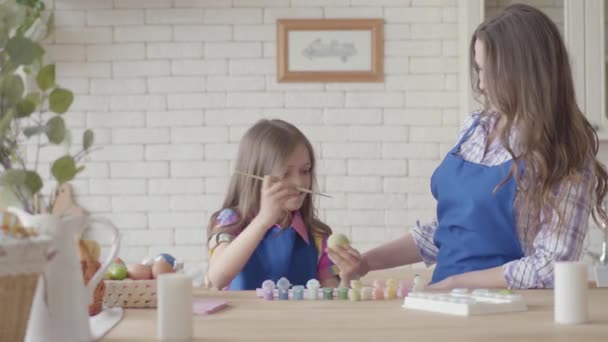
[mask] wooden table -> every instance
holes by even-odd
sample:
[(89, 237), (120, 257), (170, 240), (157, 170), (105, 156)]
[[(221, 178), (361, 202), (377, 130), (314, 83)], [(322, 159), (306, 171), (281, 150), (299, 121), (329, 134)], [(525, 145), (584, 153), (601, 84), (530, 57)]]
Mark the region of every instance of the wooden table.
[[(342, 301), (265, 301), (256, 297), (254, 292), (221, 292), (195, 289), (194, 297), (224, 298), (230, 301), (231, 307), (209, 316), (195, 316), (194, 321), (194, 341), (371, 341), (375, 342), (398, 341), (435, 341), (439, 342), (476, 341), (566, 341), (570, 342), (597, 341), (608, 342), (608, 289), (589, 289), (589, 311), (590, 323), (571, 326), (553, 324), (553, 290), (516, 291), (524, 296), (529, 308), (528, 312), (467, 317), (462, 317), (401, 309), (402, 300), (356, 302)], [(144, 309), (127, 309), (123, 321), (102, 341), (115, 342), (154, 341), (156, 337), (156, 311)]]

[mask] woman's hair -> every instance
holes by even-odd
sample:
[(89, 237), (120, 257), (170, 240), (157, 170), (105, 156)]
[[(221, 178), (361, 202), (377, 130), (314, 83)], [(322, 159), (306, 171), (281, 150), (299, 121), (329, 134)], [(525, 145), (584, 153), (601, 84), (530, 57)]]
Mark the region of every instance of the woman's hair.
[[(557, 203), (563, 194), (555, 191), (557, 185), (564, 181), (575, 181), (585, 173), (596, 178), (593, 217), (595, 221), (608, 219), (601, 203), (608, 192), (607, 183), (608, 174), (596, 158), (599, 146), (597, 134), (577, 105), (570, 64), (565, 45), (555, 24), (539, 10), (525, 4), (517, 4), (508, 7), (496, 16), (486, 19), (474, 32), (470, 45), (472, 86), (477, 98), (485, 97), (485, 113), (495, 109), (505, 121), (499, 134), (501, 141), (513, 158), (514, 162), (510, 173), (501, 185), (514, 175), (523, 199), (524, 208), (529, 208), (536, 230), (542, 225), (540, 211), (548, 206), (559, 213), (558, 229), (562, 224), (563, 213), (559, 211)], [(475, 61), (475, 44), (478, 39), (485, 49), (484, 74), (484, 90), (480, 89), (479, 68)], [(518, 146), (509, 146), (509, 135), (515, 124)], [(521, 161), (525, 166), (523, 174), (517, 170)], [(519, 156), (514, 155), (513, 148), (518, 148)]]
[[(245, 134), (240, 143), (238, 154), (235, 167), (237, 171), (259, 176), (271, 175), (279, 168), (283, 167), (287, 160), (297, 147), (301, 144), (307, 148), (311, 163), (310, 170), (312, 190), (316, 190), (315, 159), (312, 145), (302, 132), (291, 124), (282, 120), (269, 120), (263, 119), (254, 124)], [(217, 227), (216, 219), (220, 211), (212, 214), (208, 227), (208, 238), (214, 233), (225, 231), (235, 234), (248, 225), (260, 210), (261, 192), (262, 181), (234, 173), (232, 177), (222, 207), (234, 210), (238, 215), (239, 219), (236, 223), (223, 227)], [(331, 229), (318, 219), (314, 208), (312, 194), (307, 194), (300, 210), (303, 221), (314, 235), (331, 235)]]

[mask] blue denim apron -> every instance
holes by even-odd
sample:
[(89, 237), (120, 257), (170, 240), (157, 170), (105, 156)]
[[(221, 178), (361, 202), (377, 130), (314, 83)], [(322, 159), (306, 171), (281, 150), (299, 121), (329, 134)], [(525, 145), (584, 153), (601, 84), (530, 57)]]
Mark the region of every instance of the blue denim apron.
[(286, 277), (293, 285), (305, 285), (308, 280), (316, 277), (318, 252), (312, 240), (308, 244), (293, 227), (283, 228), (276, 226), (270, 228), (242, 270), (229, 285), (229, 290), (254, 290), (260, 287), (263, 281), (269, 279), (276, 282), (282, 277)]
[(434, 238), (434, 242), (438, 248), (437, 264), (432, 277), (432, 283), (438, 282), (450, 276), (468, 272), (496, 267), (524, 256), (516, 231), (516, 225), (513, 206), (516, 190), (516, 181), (512, 178), (494, 193), (495, 188), (507, 175), (511, 168), (512, 160), (496, 166), (487, 166), (466, 161), (457, 155), (462, 144), (470, 135), (479, 123), (477, 119), (454, 148), (446, 156), (431, 178), (431, 191), (437, 202), (437, 213), (438, 225)]

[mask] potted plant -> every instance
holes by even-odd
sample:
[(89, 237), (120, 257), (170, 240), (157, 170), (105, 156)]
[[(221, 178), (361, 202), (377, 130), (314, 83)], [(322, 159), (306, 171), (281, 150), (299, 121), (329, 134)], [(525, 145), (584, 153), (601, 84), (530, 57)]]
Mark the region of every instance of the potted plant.
[[(51, 236), (33, 236), (4, 211), (8, 206), (14, 206), (33, 214), (47, 210), (38, 201), (43, 185), (38, 162), (41, 152), (46, 146), (64, 144), (68, 141), (69, 134), (63, 118), (73, 101), (73, 93), (55, 82), (55, 65), (46, 63), (44, 47), (40, 43), (53, 32), (53, 17), (51, 12), (45, 10), (44, 2), (40, 0), (0, 0), (0, 203), (2, 223), (0, 227), (0, 307), (6, 312), (12, 313), (0, 322), (0, 340), (18, 341), (23, 340), (32, 302), (40, 273), (44, 271), (49, 259), (49, 247), (54, 245)], [(84, 168), (79, 164), (90, 151), (94, 137), (92, 131), (86, 130), (82, 138), (82, 147), (74, 154), (67, 153), (51, 163), (50, 172), (58, 186), (73, 179)], [(52, 208), (54, 195), (50, 194), (48, 204)], [(25, 155), (27, 146), (34, 155)]]
[[(53, 17), (41, 0), (0, 0), (0, 164), (3, 169), (0, 178), (0, 202), (5, 206), (16, 205), (31, 213), (41, 210), (37, 208), (35, 199), (43, 187), (43, 181), (39, 173), (39, 155), (46, 146), (65, 144), (69, 136), (63, 117), (73, 102), (73, 93), (55, 83), (55, 64), (45, 64), (44, 57), (45, 49), (39, 44), (53, 32)], [(80, 163), (90, 150), (94, 137), (92, 130), (85, 130), (82, 139), (82, 148), (73, 155), (66, 153), (51, 164), (51, 174), (59, 185), (71, 180), (84, 168)], [(35, 138), (35, 149), (34, 156), (26, 157), (26, 143)], [(53, 204), (51, 199), (49, 206)]]

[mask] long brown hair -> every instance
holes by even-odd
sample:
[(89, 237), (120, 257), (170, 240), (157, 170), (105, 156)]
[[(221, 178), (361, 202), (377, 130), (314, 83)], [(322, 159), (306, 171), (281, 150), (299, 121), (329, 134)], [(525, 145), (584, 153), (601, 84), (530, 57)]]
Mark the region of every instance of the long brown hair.
[[(285, 163), (287, 159), (301, 143), (308, 149), (311, 165), (311, 189), (316, 191), (317, 187), (315, 168), (316, 164), (312, 145), (302, 132), (290, 123), (282, 120), (271, 120), (263, 119), (254, 124), (245, 134), (240, 143), (235, 168), (239, 171), (258, 176), (270, 175)], [(247, 226), (259, 211), (261, 197), (260, 193), (262, 182), (258, 180), (236, 174), (233, 174), (223, 204), (223, 208), (229, 208), (235, 211), (239, 217), (238, 222), (225, 227), (216, 227), (216, 221), (219, 211), (212, 214), (207, 231), (209, 238), (214, 233), (225, 231), (234, 233), (238, 232)], [(313, 194), (306, 196), (300, 211), (304, 222), (312, 234), (326, 236), (332, 233), (330, 227), (318, 219), (313, 204)]]
[[(570, 64), (566, 48), (555, 24), (544, 14), (536, 8), (521, 3), (509, 7), (495, 16), (487, 19), (476, 30), (470, 43), (471, 83), (478, 99), (484, 96), (485, 104), (484, 114), (496, 109), (504, 122), (499, 133), (501, 141), (514, 159), (513, 168), (501, 185), (514, 175), (518, 185), (518, 190), (523, 194), (524, 208), (530, 208), (535, 230), (540, 226), (540, 211), (548, 206), (559, 213), (558, 229), (563, 223), (563, 213), (559, 212), (557, 203), (564, 194), (557, 194), (555, 187), (563, 181), (575, 181), (580, 177), (596, 177), (592, 215), (595, 221), (608, 219), (601, 204), (607, 193), (608, 174), (596, 158), (599, 146), (597, 134), (577, 105)], [(475, 43), (478, 39), (483, 44), (486, 54), (484, 69), (484, 90), (480, 89), (479, 69), (475, 61)], [(509, 137), (513, 125), (517, 127), (518, 146), (510, 146)], [(525, 164), (524, 173), (517, 172), (520, 160)], [(520, 153), (517, 157), (513, 151), (517, 147)]]

